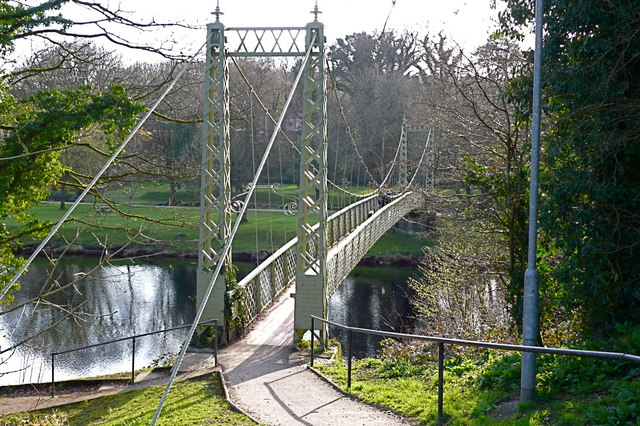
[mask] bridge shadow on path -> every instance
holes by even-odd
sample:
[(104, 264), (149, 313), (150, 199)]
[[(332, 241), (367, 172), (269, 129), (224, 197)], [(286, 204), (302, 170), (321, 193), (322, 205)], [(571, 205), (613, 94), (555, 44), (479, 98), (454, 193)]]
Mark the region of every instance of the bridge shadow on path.
[(362, 404), (353, 399), (342, 394), (320, 379), (312, 372), (306, 368), (306, 353), (297, 352), (292, 349), (293, 335), (293, 320), (294, 300), (288, 297), (292, 290), (287, 290), (243, 339), (221, 350), (219, 360), (230, 395), (235, 404), (260, 422), (267, 425), (393, 425), (410, 424), (401, 418), (373, 407)]

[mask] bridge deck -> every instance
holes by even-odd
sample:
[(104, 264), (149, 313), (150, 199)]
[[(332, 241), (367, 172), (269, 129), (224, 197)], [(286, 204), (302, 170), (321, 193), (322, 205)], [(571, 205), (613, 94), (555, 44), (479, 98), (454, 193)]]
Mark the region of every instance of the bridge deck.
[(294, 287), (289, 287), (278, 299), (272, 308), (256, 323), (250, 332), (244, 339), (225, 348), (220, 352), (219, 359), (225, 381), (228, 385), (231, 399), (241, 408), (261, 423), (272, 425), (284, 424), (289, 425), (301, 424), (306, 425), (349, 425), (356, 424), (379, 425), (404, 425), (409, 424), (399, 417), (358, 402), (341, 394), (306, 368), (307, 353), (294, 352), (291, 347), (291, 341), (293, 334), (293, 318), (294, 300), (288, 296)]
[[(405, 215), (422, 204), (422, 197), (418, 194), (409, 192), (393, 200), (381, 201), (380, 196), (371, 196), (351, 205), (332, 215), (327, 222), (327, 243), (330, 248), (328, 255), (327, 271), (329, 296), (335, 291), (359, 261), (383, 234)], [(240, 282), (239, 286), (244, 289), (244, 303), (249, 323), (255, 320), (262, 311), (286, 288), (295, 281), (297, 240), (295, 237), (263, 262)]]

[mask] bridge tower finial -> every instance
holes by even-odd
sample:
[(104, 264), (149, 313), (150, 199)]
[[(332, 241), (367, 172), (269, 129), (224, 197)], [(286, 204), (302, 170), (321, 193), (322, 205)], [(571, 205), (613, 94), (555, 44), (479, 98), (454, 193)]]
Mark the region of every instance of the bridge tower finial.
[(211, 13), (216, 16), (216, 22), (220, 22), (220, 15), (224, 14), (221, 11), (219, 5), (219, 0), (217, 0), (216, 8), (214, 12)]
[(318, 22), (318, 15), (323, 12), (321, 12), (318, 7), (318, 3), (317, 0), (316, 0), (314, 10), (309, 13), (312, 13), (314, 16), (314, 22)]

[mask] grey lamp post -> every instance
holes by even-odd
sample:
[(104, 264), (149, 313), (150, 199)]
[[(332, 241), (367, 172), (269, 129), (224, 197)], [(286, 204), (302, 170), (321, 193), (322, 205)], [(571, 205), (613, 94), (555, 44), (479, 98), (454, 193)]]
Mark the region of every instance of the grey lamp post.
[[(539, 330), (538, 300), (539, 296), (539, 277), (536, 265), (537, 237), (539, 169), (541, 102), (542, 65), (543, 13), (543, 0), (536, 0), (535, 9), (535, 38), (532, 125), (531, 160), (530, 195), (528, 252), (528, 265), (524, 278), (523, 311), (523, 345), (536, 347)], [(524, 402), (532, 399), (535, 393), (536, 371), (536, 354), (523, 352), (521, 364), (521, 390), (520, 401)]]

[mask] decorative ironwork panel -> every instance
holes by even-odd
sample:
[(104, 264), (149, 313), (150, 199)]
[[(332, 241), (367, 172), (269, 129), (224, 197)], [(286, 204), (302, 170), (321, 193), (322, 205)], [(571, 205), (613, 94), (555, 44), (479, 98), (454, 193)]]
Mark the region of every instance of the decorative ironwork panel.
[(269, 56), (305, 56), (306, 50), (305, 38), (307, 33), (307, 27), (287, 27), (273, 28), (269, 27), (259, 28), (254, 27), (252, 28), (230, 28), (226, 29), (228, 52), (228, 56), (249, 57), (258, 56), (262, 57)]

